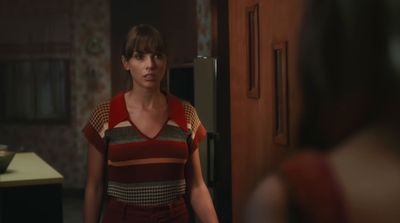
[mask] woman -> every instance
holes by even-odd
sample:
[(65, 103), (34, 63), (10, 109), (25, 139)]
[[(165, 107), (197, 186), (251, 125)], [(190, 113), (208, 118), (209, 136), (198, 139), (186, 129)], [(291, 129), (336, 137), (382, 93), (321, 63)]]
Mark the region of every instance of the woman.
[[(390, 33), (399, 29), (398, 20), (389, 21), (390, 15), (386, 9), (392, 8), (397, 1), (371, 0), (308, 0), (300, 44), (300, 75), (303, 86), (304, 102), (304, 115), (303, 126), (300, 133), (303, 148), (310, 148), (291, 157), (282, 164), (279, 172), (268, 177), (260, 185), (254, 195), (251, 211), (253, 217), (250, 222), (317, 222), (329, 223), (341, 222), (384, 223), (398, 222), (400, 218), (400, 101), (400, 85), (399, 70), (394, 71), (392, 61), (397, 61), (391, 41), (396, 39)], [(387, 25), (393, 25), (394, 31)]]
[[(197, 115), (195, 110), (190, 104), (162, 91), (160, 85), (167, 68), (166, 46), (161, 35), (154, 27), (147, 25), (139, 25), (132, 28), (127, 35), (126, 41), (123, 46), (121, 59), (123, 66), (130, 74), (132, 85), (129, 90), (114, 97), (109, 101), (101, 104), (95, 109), (83, 131), (89, 142), (87, 179), (85, 195), (84, 214), (85, 223), (91, 223), (98, 222), (101, 214), (103, 192), (107, 194), (107, 202), (103, 216), (103, 223), (130, 222), (179, 222), (186, 223), (190, 221), (189, 200), (194, 211), (202, 222), (218, 222), (214, 208), (207, 188), (202, 177), (198, 148), (198, 144), (205, 136), (206, 132)], [(107, 177), (106, 183), (102, 180)], [(103, 191), (106, 185), (107, 190)]]

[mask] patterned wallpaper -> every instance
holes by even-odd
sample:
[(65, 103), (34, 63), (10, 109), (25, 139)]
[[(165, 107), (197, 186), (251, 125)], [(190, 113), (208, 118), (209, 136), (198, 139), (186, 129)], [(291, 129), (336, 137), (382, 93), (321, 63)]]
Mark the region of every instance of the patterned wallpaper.
[(76, 163), (70, 167), (64, 167), (68, 178), (65, 186), (76, 187), (83, 187), (85, 182), (86, 174), (86, 156), (87, 144), (81, 132), (82, 128), (86, 122), (91, 112), (97, 104), (111, 97), (111, 76), (110, 41), (110, 4), (109, 0), (74, 0), (73, 33), (74, 33), (73, 50), (75, 78), (72, 81), (71, 98), (71, 102), (75, 104), (73, 113), (74, 121), (73, 129), (75, 137), (75, 159)]
[[(35, 152), (64, 176), (64, 188), (84, 188), (86, 173), (86, 155), (87, 143), (82, 134), (81, 130), (94, 107), (99, 103), (111, 97), (111, 81), (110, 36), (110, 0), (72, 0), (73, 4), (72, 21), (72, 37), (73, 41), (70, 83), (71, 95), (71, 120), (69, 124), (63, 125), (47, 125), (43, 124), (37, 125), (19, 124), (7, 125), (1, 124), (0, 129), (0, 144), (7, 144), (13, 149), (20, 151), (31, 151)], [(210, 0), (196, 0), (198, 31), (198, 55), (209, 56), (211, 51), (210, 40), (211, 35)]]
[[(0, 126), (0, 143), (9, 145), (10, 149), (21, 151), (26, 151), (35, 152), (64, 176), (64, 187), (69, 188), (81, 188), (84, 186), (86, 174), (86, 143), (81, 134), (81, 130), (91, 110), (95, 104), (110, 97), (111, 91), (110, 70), (110, 9), (108, 0), (71, 0), (73, 4), (72, 13), (72, 43), (70, 83), (70, 96), (71, 118), (70, 123), (61, 125), (56, 124), (48, 125), (42, 124), (38, 125), (30, 124), (9, 124)], [(87, 50), (87, 45), (92, 45), (94, 50), (90, 51)]]
[(197, 55), (200, 56), (211, 56), (211, 14), (210, 1), (212, 0), (197, 0), (196, 7), (197, 14), (198, 36), (198, 51)]

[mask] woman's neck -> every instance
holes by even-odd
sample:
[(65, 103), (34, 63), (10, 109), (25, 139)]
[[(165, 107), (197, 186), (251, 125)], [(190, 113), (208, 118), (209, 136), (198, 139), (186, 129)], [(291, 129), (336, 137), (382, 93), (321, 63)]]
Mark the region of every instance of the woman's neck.
[(146, 89), (133, 88), (125, 93), (125, 99), (128, 107), (146, 109), (156, 109), (165, 105), (166, 101), (165, 99), (165, 95), (159, 90), (161, 89), (156, 89), (152, 90)]

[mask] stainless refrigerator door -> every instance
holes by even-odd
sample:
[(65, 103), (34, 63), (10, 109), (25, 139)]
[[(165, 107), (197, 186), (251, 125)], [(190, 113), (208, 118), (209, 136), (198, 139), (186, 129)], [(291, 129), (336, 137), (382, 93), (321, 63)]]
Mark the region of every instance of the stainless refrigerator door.
[(209, 187), (212, 197), (214, 192), (214, 186), (215, 178), (214, 171), (215, 167), (214, 162), (215, 141), (217, 137), (216, 128), (216, 96), (217, 60), (214, 58), (208, 57), (194, 58), (194, 103), (200, 119), (207, 130), (208, 136), (206, 142), (201, 143), (199, 149), (202, 166), (203, 175), (206, 182)]

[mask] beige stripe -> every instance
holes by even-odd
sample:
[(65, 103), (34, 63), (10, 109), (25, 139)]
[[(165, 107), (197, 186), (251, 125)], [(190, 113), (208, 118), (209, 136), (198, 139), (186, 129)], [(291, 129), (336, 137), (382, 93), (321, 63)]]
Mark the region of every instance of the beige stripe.
[(108, 128), (108, 123), (104, 123), (102, 128), (100, 132), (99, 133), (99, 134), (103, 139), (105, 135), (105, 132)]
[(124, 127), (128, 126), (131, 126), (131, 123), (128, 121), (123, 121), (114, 126), (114, 128)]
[[(119, 123), (115, 126), (114, 127), (114, 128), (118, 128), (122, 127), (131, 126), (130, 122), (128, 121), (124, 121)], [(102, 128), (99, 134), (103, 139), (105, 135), (105, 132), (108, 128), (108, 123), (104, 123)]]
[(171, 126), (179, 127), (179, 125), (175, 122), (172, 120), (170, 120), (166, 123)]
[(154, 164), (173, 163), (177, 163), (182, 164), (186, 163), (186, 159), (168, 158), (149, 158), (147, 159), (138, 159), (132, 160), (120, 161), (114, 162), (110, 160), (108, 160), (108, 165), (113, 166), (119, 167), (126, 166), (135, 165)]

